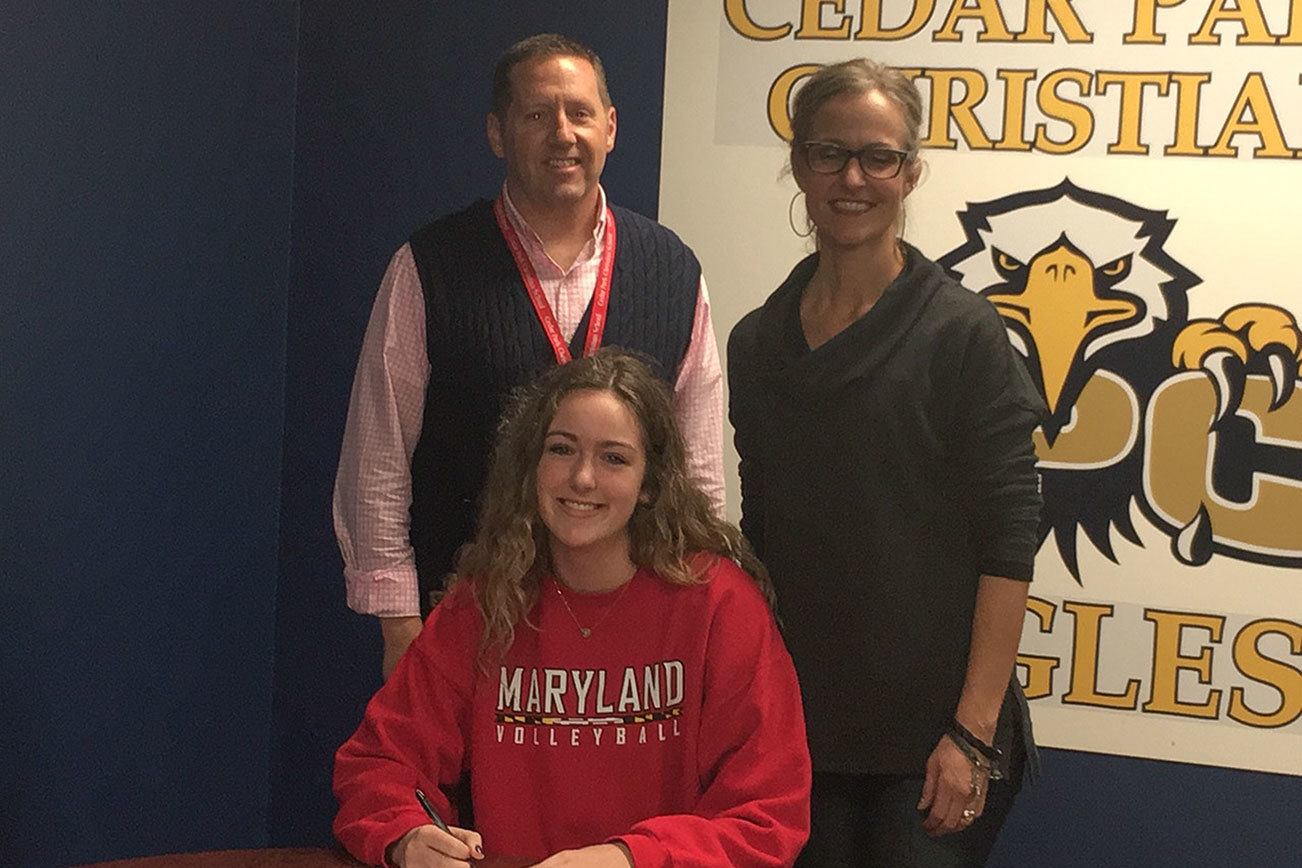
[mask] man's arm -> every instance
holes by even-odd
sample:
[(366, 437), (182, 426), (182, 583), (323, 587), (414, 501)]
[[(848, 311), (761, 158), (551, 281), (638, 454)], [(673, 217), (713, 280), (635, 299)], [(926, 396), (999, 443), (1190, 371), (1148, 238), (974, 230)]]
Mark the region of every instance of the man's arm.
[(725, 514), (725, 492), (723, 475), (722, 444), (723, 397), (722, 376), (717, 344), (712, 325), (707, 286), (701, 277), (690, 342), (679, 371), (674, 390), (675, 416), (685, 441), (689, 474), (698, 483), (720, 517)]
[(410, 645), (422, 630), (423, 622), (418, 614), (413, 616), (383, 616), (379, 618), (383, 643), (382, 670), (382, 678), (387, 681), (399, 661)]
[(418, 583), (409, 534), (411, 491), (410, 461), (420, 434), (429, 367), (425, 346), (424, 302), (410, 248), (404, 245), (393, 257), (381, 283), (364, 339), (353, 386), (333, 498), (334, 525), (344, 562), (348, 605), (356, 612), (380, 616), (385, 648), (383, 670), (386, 677), (420, 628)]

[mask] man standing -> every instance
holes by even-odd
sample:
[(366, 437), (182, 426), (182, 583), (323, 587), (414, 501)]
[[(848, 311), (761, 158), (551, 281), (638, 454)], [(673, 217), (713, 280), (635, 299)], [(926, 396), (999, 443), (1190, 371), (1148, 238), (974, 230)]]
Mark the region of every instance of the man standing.
[(437, 220), (416, 231), (394, 256), (383, 278), (365, 336), (352, 391), (334, 497), (334, 525), (345, 563), (348, 603), (357, 612), (379, 616), (384, 640), (383, 672), (386, 677), (422, 625), (421, 618), (473, 529), (495, 428), (507, 394), (546, 367), (610, 344), (641, 351), (655, 360), (674, 391), (678, 420), (687, 444), (691, 470), (720, 512), (723, 506), (721, 440), (723, 387), (706, 292), (696, 257), (672, 232), (645, 218), (609, 204), (598, 181), (616, 135), (616, 112), (610, 100), (600, 59), (588, 47), (562, 36), (543, 34), (520, 41), (501, 56), (495, 69), (487, 135), (494, 153), (505, 162), (506, 178), (499, 197)]

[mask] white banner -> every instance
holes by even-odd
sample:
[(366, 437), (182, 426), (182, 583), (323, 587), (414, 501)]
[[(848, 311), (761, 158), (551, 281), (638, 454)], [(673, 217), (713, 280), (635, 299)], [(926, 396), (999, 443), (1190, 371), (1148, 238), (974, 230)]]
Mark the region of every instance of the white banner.
[[(1302, 390), (1297, 388), (1302, 287), (1297, 258), (1302, 222), (1302, 0), (723, 0), (670, 0), (660, 218), (695, 248), (705, 266), (720, 342), (742, 315), (760, 304), (811, 246), (788, 227), (788, 208), (796, 187), (786, 174), (789, 94), (816, 65), (864, 55), (910, 71), (926, 101), (923, 182), (908, 201), (907, 237), (969, 287), (994, 301), (1054, 414), (1037, 435), (1047, 519), (1019, 660), (1041, 745), (1302, 775)], [(1036, 299), (1063, 308), (1036, 280), (1035, 262), (1049, 251), (1068, 251), (1090, 277), (1076, 303), (1112, 303), (1097, 326), (1064, 332), (1017, 312)], [(730, 453), (730, 503), (738, 504), (734, 455)]]

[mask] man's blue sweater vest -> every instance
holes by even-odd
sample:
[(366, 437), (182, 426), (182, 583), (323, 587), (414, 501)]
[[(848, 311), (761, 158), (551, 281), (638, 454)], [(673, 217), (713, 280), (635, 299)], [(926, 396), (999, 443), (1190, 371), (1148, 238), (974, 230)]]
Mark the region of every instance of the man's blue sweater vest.
[[(491, 202), (481, 200), (462, 211), (439, 219), (415, 232), (409, 240), (422, 285), (426, 315), (427, 352), (431, 368), (421, 435), (412, 460), (411, 536), (421, 588), (422, 609), (427, 610), (430, 590), (437, 589), (453, 567), (456, 550), (473, 536), (481, 489), (485, 480), (496, 426), (509, 393), (555, 362), (554, 354), (533, 309), (513, 259), (493, 216)], [(617, 228), (617, 246), (603, 346), (617, 346), (643, 352), (657, 363), (659, 373), (671, 386), (689, 345), (699, 288), (700, 266), (690, 249), (671, 231), (630, 211), (612, 206)], [(572, 356), (580, 357), (591, 311), (589, 307), (570, 344)]]

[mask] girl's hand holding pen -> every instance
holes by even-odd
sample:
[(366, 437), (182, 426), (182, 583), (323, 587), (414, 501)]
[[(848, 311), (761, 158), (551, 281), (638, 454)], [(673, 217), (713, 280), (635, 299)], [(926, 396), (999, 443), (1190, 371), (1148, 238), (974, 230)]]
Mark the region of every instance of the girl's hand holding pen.
[(481, 836), (475, 831), (452, 826), (446, 832), (433, 825), (422, 825), (409, 831), (388, 848), (387, 862), (397, 868), (465, 868), (484, 858)]

